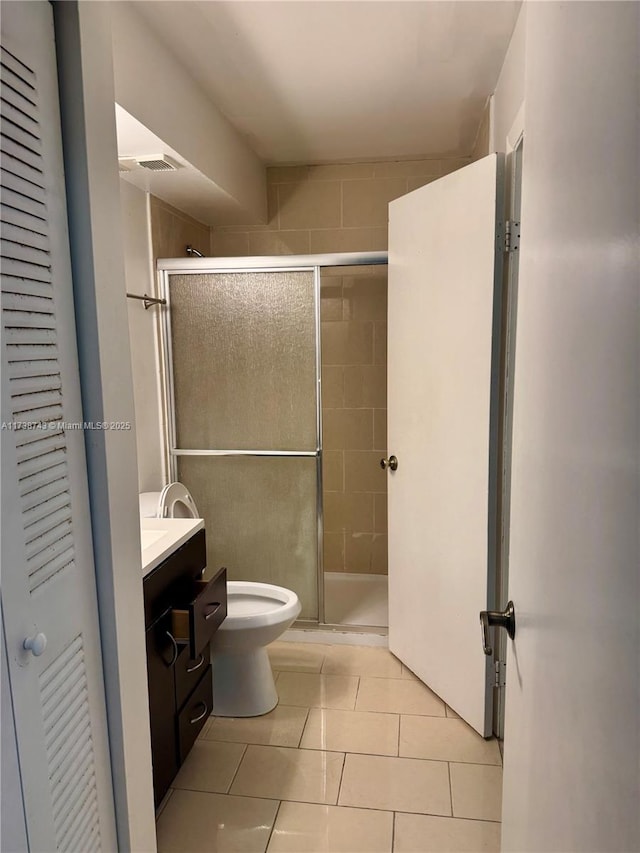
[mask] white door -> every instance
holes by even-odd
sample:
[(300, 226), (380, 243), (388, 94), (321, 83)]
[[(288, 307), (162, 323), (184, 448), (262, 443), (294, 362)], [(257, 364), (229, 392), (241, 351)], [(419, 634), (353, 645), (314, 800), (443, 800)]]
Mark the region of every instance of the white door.
[(522, 231), (515, 357), (509, 591), (517, 609), (515, 642), (508, 642), (502, 851), (640, 851), (640, 746), (639, 527), (640, 273), (639, 254), (640, 186), (639, 69), (640, 3), (531, 3), (527, 8), (526, 131), (522, 186)]
[(496, 539), (497, 336), (497, 260), (501, 259), (496, 240), (497, 211), (502, 194), (499, 156), (494, 154), (392, 202), (389, 209), (388, 386), (388, 450), (398, 458), (398, 469), (389, 473), (389, 649), (483, 736), (491, 734), (492, 689), (488, 684), (492, 660), (482, 652), (478, 612), (493, 605)]
[(1, 248), (2, 272), (2, 608), (11, 697), (29, 850), (116, 850), (115, 830), (85, 461), (64, 190), (52, 9), (48, 1), (3, 5), (1, 43), (2, 131), (1, 144), (2, 169)]

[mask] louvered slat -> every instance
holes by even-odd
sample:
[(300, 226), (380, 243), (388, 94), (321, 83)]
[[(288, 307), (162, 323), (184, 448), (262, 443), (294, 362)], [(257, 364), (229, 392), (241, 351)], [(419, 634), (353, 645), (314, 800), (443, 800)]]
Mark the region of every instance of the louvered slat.
[(6, 87), (2, 87), (2, 94), (0, 97), (0, 102), (3, 114), (5, 118), (32, 136), (38, 139), (40, 132), (38, 122), (32, 119), (27, 113), (22, 110), (20, 105), (16, 102), (11, 102), (16, 100), (12, 95), (11, 90)]
[(30, 566), (29, 579), (29, 589), (32, 594), (44, 584), (62, 572), (74, 565), (75, 551), (71, 540), (71, 544), (64, 550), (59, 549), (55, 552), (56, 556), (52, 558), (50, 554), (46, 554), (46, 559), (40, 567), (34, 569), (35, 562)]
[(21, 261), (25, 262), (31, 266), (44, 267), (46, 270), (50, 268), (49, 254), (47, 250), (43, 250), (26, 245), (23, 243), (6, 240), (0, 241), (0, 253), (4, 259), (9, 259), (15, 261)]
[(66, 477), (61, 477), (48, 484), (35, 489), (23, 497), (22, 503), (25, 514), (44, 504), (49, 500), (69, 491), (70, 487)]
[(48, 375), (52, 376), (59, 375), (59, 366), (56, 359), (41, 359), (39, 360), (22, 360), (10, 363), (8, 372), (11, 380), (23, 378), (27, 378), (44, 375)]
[[(1, 215), (2, 222), (15, 225), (45, 236), (47, 235), (47, 229), (45, 220), (40, 216), (34, 215), (34, 213), (22, 210), (15, 207), (8, 203), (7, 195), (3, 193), (0, 203)], [(3, 144), (5, 140), (3, 136), (1, 140)], [(13, 199), (15, 202), (15, 195)]]
[(56, 468), (62, 463), (66, 463), (66, 450), (62, 448), (45, 455), (34, 458), (30, 458), (18, 465), (18, 472), (19, 480), (22, 481), (26, 478), (38, 474), (44, 476), (47, 470)]
[[(12, 208), (38, 220), (40, 223), (46, 223), (46, 209), (45, 205), (11, 189), (3, 182), (2, 195), (2, 204), (3, 210), (6, 208)], [(2, 136), (0, 141), (6, 137)]]
[(2, 66), (1, 73), (3, 75), (6, 69), (19, 80), (25, 88), (25, 91), (28, 90), (35, 95), (36, 89), (36, 76), (32, 69), (15, 56), (8, 50), (4, 47), (0, 47), (0, 65)]
[(66, 447), (66, 439), (62, 428), (57, 426), (55, 430), (48, 427), (38, 426), (38, 429), (20, 430), (16, 442), (19, 463), (23, 462), (56, 450)]
[(23, 500), (24, 507), (24, 499), (37, 492), (44, 487), (54, 484), (56, 482), (67, 478), (68, 474), (66, 459), (61, 462), (46, 469), (38, 468), (30, 474), (24, 475), (20, 477), (20, 495)]
[(31, 395), (38, 393), (43, 393), (48, 389), (59, 390), (61, 387), (61, 382), (60, 373), (52, 375), (48, 374), (42, 374), (30, 377), (24, 376), (10, 380), (10, 386), (12, 395), (19, 401), (22, 396)]
[(3, 154), (12, 157), (20, 162), (22, 162), (39, 172), (42, 172), (42, 156), (37, 146), (26, 146), (17, 142), (6, 134), (2, 134), (0, 147)]
[(41, 187), (27, 179), (13, 173), (13, 172), (3, 168), (0, 170), (2, 174), (3, 193), (5, 188), (27, 199), (30, 199), (45, 208), (46, 204), (46, 191)]
[(54, 337), (53, 342), (42, 344), (31, 344), (14, 341), (8, 348), (8, 362), (12, 369), (18, 369), (17, 365), (23, 362), (49, 361), (56, 360), (58, 355), (57, 344)]
[(2, 74), (0, 77), (1, 82), (0, 89), (0, 95), (5, 102), (9, 103), (26, 116), (30, 122), (38, 126), (38, 109), (34, 99), (34, 94), (31, 90), (28, 94), (14, 76)]
[(31, 281), (51, 283), (51, 272), (49, 267), (45, 267), (41, 265), (27, 264), (20, 260), (9, 257), (3, 257), (2, 262), (2, 271), (4, 275), (8, 275), (17, 278), (23, 278)]
[[(9, 145), (2, 144), (0, 154), (0, 169), (9, 173), (14, 174), (23, 175), (25, 179), (37, 185), (42, 187), (44, 178), (41, 168), (32, 164), (33, 159), (35, 155), (27, 156), (16, 156), (8, 151)], [(20, 148), (14, 142), (12, 147), (13, 151)]]
[(2, 239), (15, 243), (27, 245), (48, 253), (49, 247), (49, 243), (48, 236), (23, 226), (4, 221), (3, 219), (0, 229), (0, 235)]
[(69, 507), (70, 503), (70, 496), (68, 492), (63, 491), (53, 496), (48, 500), (37, 506), (25, 511), (24, 516), (25, 529), (31, 533), (39, 523), (44, 522), (60, 509)]

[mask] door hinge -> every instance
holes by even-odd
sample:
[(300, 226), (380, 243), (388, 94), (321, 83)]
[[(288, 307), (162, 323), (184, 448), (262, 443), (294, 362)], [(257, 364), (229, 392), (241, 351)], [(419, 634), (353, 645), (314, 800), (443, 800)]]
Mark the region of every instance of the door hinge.
[(504, 227), (502, 251), (506, 253), (516, 252), (519, 248), (520, 232), (520, 222), (513, 220), (506, 220), (504, 223)]
[(504, 687), (506, 684), (506, 662), (502, 661), (494, 661), (494, 680), (493, 687)]

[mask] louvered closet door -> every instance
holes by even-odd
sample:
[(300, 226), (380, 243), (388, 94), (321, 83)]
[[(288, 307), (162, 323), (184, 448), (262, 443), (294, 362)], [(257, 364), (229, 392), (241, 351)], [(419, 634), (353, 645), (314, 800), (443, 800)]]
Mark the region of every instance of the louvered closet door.
[[(2, 606), (29, 845), (31, 851), (116, 850), (116, 845), (89, 511), (83, 432), (63, 425), (82, 421), (64, 190), (52, 14), (49, 2), (3, 4), (1, 66), (2, 110), (1, 133), (2, 195), (1, 199), (2, 349)], [(24, 638), (36, 636), (43, 647), (37, 655), (23, 649)], [(9, 428), (16, 423), (30, 426), (22, 429)]]

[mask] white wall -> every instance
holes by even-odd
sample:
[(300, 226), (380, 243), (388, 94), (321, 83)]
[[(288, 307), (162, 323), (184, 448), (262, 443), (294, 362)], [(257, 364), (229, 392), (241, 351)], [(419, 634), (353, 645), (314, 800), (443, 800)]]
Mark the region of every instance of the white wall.
[(266, 173), (264, 165), (239, 133), (229, 123), (195, 81), (128, 3), (111, 3), (113, 30), (113, 50), (116, 102), (206, 176), (230, 197), (230, 206), (226, 218), (231, 219), (235, 209), (237, 221), (246, 224), (265, 223), (267, 218)]
[(522, 6), (497, 83), (492, 102), (492, 125), (490, 133), (490, 150), (504, 152), (506, 148), (506, 142), (507, 136), (524, 101), (526, 42), (527, 3), (525, 1)]
[[(160, 490), (164, 486), (162, 464), (163, 455), (161, 426), (162, 416), (157, 336), (159, 308), (145, 309), (143, 303), (137, 300), (128, 299), (127, 303), (135, 411), (137, 452), (138, 458), (138, 488), (139, 492)], [(120, 190), (123, 231), (123, 241), (126, 287), (127, 292), (141, 294), (155, 294), (152, 259), (149, 200), (149, 194), (120, 179)]]

